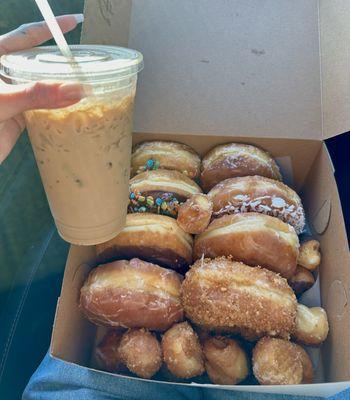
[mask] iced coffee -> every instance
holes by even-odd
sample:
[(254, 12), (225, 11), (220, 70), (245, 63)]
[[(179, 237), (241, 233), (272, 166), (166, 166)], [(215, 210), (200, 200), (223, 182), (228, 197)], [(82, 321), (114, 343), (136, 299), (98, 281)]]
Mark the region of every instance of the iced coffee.
[[(90, 79), (86, 67), (81, 69), (81, 80), (92, 87), (91, 94), (73, 106), (54, 110), (34, 110), (25, 112), (25, 117), (29, 136), (53, 216), (60, 234), (68, 242), (86, 245), (95, 244), (108, 240), (117, 234), (124, 225), (127, 211), (129, 171), (132, 139), (132, 117), (138, 67), (130, 72), (126, 68), (127, 62), (122, 62), (124, 71), (119, 80), (117, 72), (118, 62), (116, 62), (115, 70), (110, 72), (109, 79), (103, 79), (97, 75)], [(91, 63), (101, 63), (104, 61), (92, 59)]]

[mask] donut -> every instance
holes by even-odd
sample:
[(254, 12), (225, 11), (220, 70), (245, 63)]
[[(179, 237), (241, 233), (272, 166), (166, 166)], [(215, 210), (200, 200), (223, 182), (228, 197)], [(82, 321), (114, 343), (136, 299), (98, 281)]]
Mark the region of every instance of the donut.
[(304, 376), (303, 368), (305, 361), (302, 357), (297, 345), (286, 340), (275, 338), (263, 337), (265, 338), (260, 339), (254, 348), (253, 351), (252, 363), (254, 375), (260, 384), (265, 385), (290, 385), (302, 383)]
[(200, 166), (201, 160), (197, 153), (190, 147), (181, 143), (165, 141), (148, 141), (136, 145), (133, 149), (131, 160), (131, 177), (148, 170), (153, 170), (162, 169), (179, 171), (191, 179), (194, 179), (198, 177), (200, 173)]
[(318, 346), (322, 344), (326, 339), (328, 335), (329, 329), (328, 319), (326, 311), (320, 307), (313, 307), (309, 308), (306, 306), (298, 303), (297, 309), (296, 324), (295, 329), (293, 333), (293, 339), (299, 343), (310, 346)]
[(294, 228), (275, 217), (257, 213), (243, 213), (241, 214), (225, 215), (212, 221), (206, 230), (195, 238), (193, 255), (195, 260), (204, 257), (214, 258), (218, 256), (232, 256), (235, 260), (243, 262), (251, 266), (261, 266), (281, 274), (284, 277), (288, 278), (294, 275), (296, 268), (299, 249), (299, 241)]
[(299, 296), (314, 285), (315, 281), (315, 279), (310, 271), (298, 265), (295, 273), (288, 281), (289, 284), (292, 288), (297, 296)]
[(295, 350), (298, 354), (302, 364), (303, 368), (303, 375), (302, 382), (300, 383), (307, 384), (312, 383), (314, 374), (312, 361), (306, 351), (299, 345), (295, 344)]
[(189, 198), (186, 202), (181, 204), (178, 209), (178, 214), (177, 221), (180, 227), (186, 232), (192, 234), (197, 234), (201, 233), (206, 229), (209, 224), (212, 214), (212, 210), (213, 206), (211, 200), (204, 194), (195, 194)]
[(245, 144), (232, 143), (220, 145), (215, 147), (206, 154), (202, 160), (201, 173), (201, 180), (202, 186), (205, 192), (209, 191), (212, 188), (218, 183), (228, 178), (247, 176), (258, 175), (277, 180), (282, 180), (278, 165), (272, 157), (265, 151), (254, 146)]
[(249, 364), (247, 356), (244, 350), (242, 349), (237, 341), (228, 337), (216, 336), (217, 337), (208, 338), (203, 345), (203, 351), (205, 358), (205, 367), (210, 380), (213, 383), (223, 385), (234, 385), (244, 380), (248, 376), (249, 370)]
[(156, 213), (176, 217), (178, 206), (194, 194), (202, 192), (201, 188), (193, 181), (185, 175), (177, 171), (165, 170), (151, 170), (139, 174), (133, 177), (130, 181), (129, 190), (130, 190), (129, 199), (128, 212), (133, 213)]
[(144, 378), (149, 379), (157, 372), (158, 372), (162, 364), (162, 353), (160, 344), (155, 336), (155, 335), (144, 329), (133, 329), (128, 331), (122, 336), (119, 347), (119, 353), (123, 362), (129, 370), (138, 376)]
[(187, 321), (173, 325), (168, 331), (166, 331), (162, 339), (162, 349), (165, 363), (170, 372), (177, 378), (187, 379), (204, 374), (204, 360), (201, 346), (197, 335)]
[(190, 234), (183, 231), (174, 219), (163, 215), (149, 214), (128, 214), (126, 220), (126, 224), (122, 231), (114, 238), (106, 242), (96, 246), (96, 250), (98, 262), (102, 263), (118, 259), (130, 259), (136, 257), (165, 267), (174, 269), (178, 271), (184, 271), (192, 261), (192, 250), (193, 240)]
[(303, 207), (300, 198), (296, 192), (281, 182), (268, 178), (260, 176), (244, 176), (246, 177), (230, 178), (219, 183), (209, 191), (208, 196), (213, 201), (213, 216), (218, 217), (225, 214), (232, 214), (244, 212), (258, 212), (276, 217), (293, 226), (299, 235), (303, 230), (305, 225), (305, 216)]
[(120, 372), (124, 369), (123, 364), (119, 352), (119, 345), (124, 331), (118, 330), (109, 330), (105, 335), (101, 341), (95, 349), (94, 354), (94, 358), (99, 368), (106, 371), (111, 372)]
[(183, 319), (183, 310), (180, 297), (181, 283), (179, 276), (173, 271), (165, 269), (153, 264), (136, 259), (130, 261), (122, 260), (99, 266), (91, 271), (80, 291), (80, 308), (86, 318), (95, 324), (110, 327), (143, 328), (159, 331), (163, 331), (167, 329), (174, 323)]
[(243, 339), (249, 342), (255, 342), (259, 340), (260, 338), (264, 336), (264, 333), (259, 333), (254, 330), (246, 328), (243, 328), (238, 332)]
[(309, 240), (303, 243), (302, 243), (300, 247), (300, 251), (298, 259), (298, 264), (303, 267), (311, 271), (313, 271), (320, 265), (321, 261), (321, 255), (319, 250), (320, 248), (320, 243), (316, 240)]
[(284, 278), (266, 269), (250, 267), (242, 263), (233, 261), (225, 257), (221, 257), (213, 260), (207, 259), (198, 260), (188, 271), (182, 284), (182, 302), (186, 316), (195, 324), (215, 331), (224, 328), (235, 328), (252, 330), (259, 334), (288, 337), (295, 327), (297, 303), (295, 295)]

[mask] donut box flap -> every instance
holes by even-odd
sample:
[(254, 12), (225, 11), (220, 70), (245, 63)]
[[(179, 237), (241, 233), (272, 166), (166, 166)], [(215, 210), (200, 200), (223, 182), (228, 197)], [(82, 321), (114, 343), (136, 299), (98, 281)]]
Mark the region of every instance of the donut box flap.
[(350, 3), (344, 0), (298, 0), (264, 1), (263, 6), (260, 1), (218, 0), (179, 0), (175, 2), (171, 0), (139, 2), (130, 0), (116, 0), (102, 1), (86, 0), (84, 25), (82, 39), (83, 43), (99, 43), (129, 46), (141, 51), (145, 58), (145, 69), (140, 75), (134, 125), (136, 132), (209, 134), (214, 135), (316, 139), (321, 140), (326, 137), (345, 132), (350, 129), (350, 99), (348, 95), (348, 67), (350, 63), (349, 41), (350, 37)]

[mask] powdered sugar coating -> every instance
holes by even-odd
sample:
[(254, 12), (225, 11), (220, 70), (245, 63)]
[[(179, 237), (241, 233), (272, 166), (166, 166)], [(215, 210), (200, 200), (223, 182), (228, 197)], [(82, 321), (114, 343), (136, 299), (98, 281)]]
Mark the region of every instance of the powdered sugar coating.
[(202, 161), (202, 165), (201, 180), (204, 191), (208, 191), (218, 183), (223, 180), (232, 177), (254, 176), (255, 175), (265, 176), (274, 179), (281, 180), (282, 178), (277, 164), (270, 154), (261, 149), (251, 145), (236, 143), (230, 143), (217, 146), (206, 154)]
[(162, 364), (162, 353), (160, 344), (154, 334), (144, 329), (132, 329), (125, 333), (122, 338), (119, 347), (120, 357), (130, 371), (143, 378), (151, 378), (160, 368)]
[(165, 333), (162, 339), (162, 347), (164, 360), (170, 372), (175, 376), (179, 378), (188, 379), (197, 376), (202, 375), (204, 371), (204, 360), (201, 346), (197, 335), (191, 326), (188, 322), (183, 322), (174, 325)]
[(300, 353), (298, 351), (298, 346), (286, 340), (275, 338), (263, 337), (257, 344), (253, 350), (253, 356), (252, 360), (253, 364), (253, 373), (261, 385), (280, 385), (301, 384), (303, 377), (303, 366)]
[(305, 225), (305, 213), (300, 198), (292, 189), (280, 182), (268, 178), (257, 176), (247, 176), (249, 177), (231, 178), (219, 183), (208, 193), (214, 204), (214, 210), (213, 217), (219, 217), (225, 214), (232, 214), (248, 212), (257, 212), (276, 217), (293, 226), (297, 234), (301, 234)]

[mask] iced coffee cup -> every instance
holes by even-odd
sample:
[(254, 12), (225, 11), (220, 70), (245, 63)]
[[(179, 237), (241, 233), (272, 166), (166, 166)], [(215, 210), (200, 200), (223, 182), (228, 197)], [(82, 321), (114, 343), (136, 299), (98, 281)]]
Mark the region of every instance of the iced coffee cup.
[(86, 245), (98, 244), (114, 237), (123, 227), (125, 222), (129, 192), (128, 188), (132, 134), (133, 106), (136, 88), (137, 76), (143, 65), (142, 55), (134, 50), (109, 46), (71, 46), (77, 64), (73, 64), (60, 54), (56, 47), (42, 47), (1, 57), (2, 74), (10, 78), (13, 84), (45, 80), (81, 82), (89, 88), (89, 95), (73, 106), (52, 110), (34, 110), (24, 113), (29, 136), (55, 223), (62, 238), (73, 244)]

